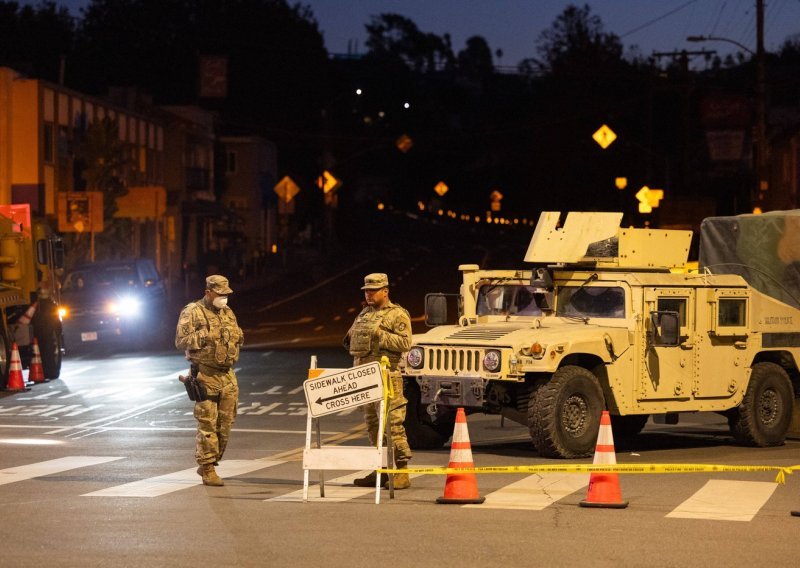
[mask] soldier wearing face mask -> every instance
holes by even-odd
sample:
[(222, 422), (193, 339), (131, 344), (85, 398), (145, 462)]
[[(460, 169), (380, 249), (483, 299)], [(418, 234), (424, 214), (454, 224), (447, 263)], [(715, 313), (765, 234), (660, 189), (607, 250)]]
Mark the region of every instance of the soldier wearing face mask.
[(184, 350), (198, 379), (207, 392), (207, 399), (195, 404), (194, 415), (198, 423), (196, 439), (196, 459), (199, 466), (197, 471), (205, 485), (220, 486), (225, 485), (214, 469), (224, 453), (237, 412), (239, 390), (233, 367), (239, 357), (240, 346), (243, 342), (243, 333), (232, 310), (227, 305), (228, 296), (232, 291), (226, 278), (219, 275), (211, 275), (206, 280), (206, 290), (203, 298), (186, 306), (181, 312), (176, 331), (175, 345), (177, 349)]

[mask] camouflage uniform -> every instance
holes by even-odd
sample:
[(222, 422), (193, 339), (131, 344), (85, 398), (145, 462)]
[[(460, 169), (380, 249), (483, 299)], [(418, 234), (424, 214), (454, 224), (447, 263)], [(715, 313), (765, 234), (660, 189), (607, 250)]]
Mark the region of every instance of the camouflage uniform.
[[(185, 350), (187, 358), (199, 367), (198, 378), (206, 388), (210, 399), (195, 403), (194, 415), (198, 423), (196, 439), (196, 461), (201, 466), (217, 463), (222, 457), (227, 445), (231, 429), (237, 414), (239, 389), (233, 367), (239, 357), (240, 346), (243, 342), (243, 333), (230, 307), (216, 308), (204, 297), (198, 301), (187, 305), (181, 312), (176, 332), (175, 344), (178, 349)], [(231, 292), (226, 278), (219, 276), (210, 276), (207, 280), (207, 289), (226, 295)]]
[[(368, 305), (359, 313), (344, 340), (344, 344), (354, 359), (354, 365), (361, 365), (373, 362), (380, 362), (382, 356), (386, 356), (390, 363), (389, 377), (395, 395), (388, 399), (389, 410), (388, 421), (393, 444), (395, 464), (399, 467), (405, 467), (412, 456), (404, 428), (407, 402), (403, 392), (403, 380), (401, 374), (397, 369), (402, 354), (410, 348), (412, 336), (410, 317), (407, 311), (399, 305), (389, 301), (379, 309)], [(379, 405), (374, 403), (362, 406), (368, 431), (370, 442), (376, 445), (379, 425)], [(388, 277), (384, 274), (370, 274), (365, 279), (365, 285), (362, 289), (388, 287)]]

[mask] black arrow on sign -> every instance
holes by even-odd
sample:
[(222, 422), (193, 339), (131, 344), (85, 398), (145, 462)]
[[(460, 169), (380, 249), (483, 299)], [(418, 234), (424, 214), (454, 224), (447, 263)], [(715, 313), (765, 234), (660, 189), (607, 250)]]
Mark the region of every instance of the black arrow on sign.
[(315, 404), (318, 404), (346, 396), (378, 387), (378, 385), (372, 385), (358, 389), (357, 389), (333, 396), (325, 398), (318, 398), (315, 402)]

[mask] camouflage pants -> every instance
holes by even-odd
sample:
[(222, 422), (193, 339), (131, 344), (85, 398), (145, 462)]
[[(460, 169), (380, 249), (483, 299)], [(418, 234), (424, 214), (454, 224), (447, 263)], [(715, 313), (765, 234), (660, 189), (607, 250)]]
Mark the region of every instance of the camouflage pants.
[[(406, 414), (407, 400), (403, 393), (403, 380), (401, 374), (392, 372), (390, 378), (394, 391), (394, 396), (388, 399), (389, 412), (388, 419), (389, 427), (393, 444), (395, 464), (399, 466), (404, 465), (412, 458), (412, 452), (407, 440), (404, 424)], [(361, 406), (364, 415), (371, 444), (376, 445), (379, 425), (379, 404), (374, 403)]]
[(198, 423), (197, 427), (195, 456), (198, 464), (209, 464), (217, 462), (222, 458), (228, 442), (232, 426), (236, 418), (238, 405), (238, 395), (239, 391), (236, 376), (231, 368), (227, 373), (208, 374), (200, 373), (198, 377), (206, 386), (210, 400), (195, 403), (194, 416)]

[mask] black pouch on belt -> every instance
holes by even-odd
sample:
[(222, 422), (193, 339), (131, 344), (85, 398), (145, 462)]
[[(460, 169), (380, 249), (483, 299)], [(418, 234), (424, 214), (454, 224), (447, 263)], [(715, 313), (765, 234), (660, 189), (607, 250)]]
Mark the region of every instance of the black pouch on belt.
[(194, 402), (201, 402), (209, 399), (205, 387), (195, 376), (189, 375), (190, 376), (179, 375), (179, 381), (183, 383), (188, 395), (189, 399)]

